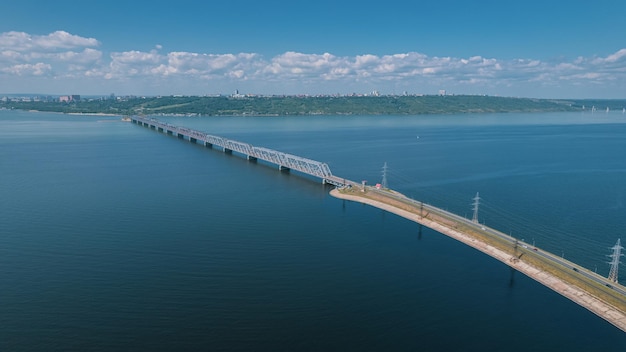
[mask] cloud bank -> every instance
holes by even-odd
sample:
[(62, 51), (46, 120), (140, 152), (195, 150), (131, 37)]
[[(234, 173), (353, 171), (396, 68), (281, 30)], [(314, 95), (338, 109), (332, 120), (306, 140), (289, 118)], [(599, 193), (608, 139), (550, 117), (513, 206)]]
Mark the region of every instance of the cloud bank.
[(79, 94), (106, 94), (97, 89), (107, 89), (130, 94), (202, 94), (231, 91), (236, 88), (259, 94), (280, 94), (363, 93), (375, 90), (388, 94), (405, 92), (431, 94), (442, 88), (456, 94), (487, 94), (529, 96), (564, 97), (583, 94), (591, 98), (612, 91), (615, 98), (626, 91), (626, 47), (604, 57), (578, 57), (572, 60), (562, 59), (543, 60), (524, 58), (503, 60), (478, 56), (464, 58), (430, 56), (417, 52), (377, 55), (337, 56), (330, 53), (315, 54), (288, 52), (269, 58), (256, 53), (234, 53), (222, 54), (172, 51), (166, 53), (159, 44), (150, 51), (105, 52), (100, 41), (60, 31), (44, 35), (35, 35), (22, 32), (0, 32), (0, 91), (11, 92), (13, 86), (40, 92), (40, 87), (25, 85), (36, 84), (53, 93), (66, 92), (69, 86)]

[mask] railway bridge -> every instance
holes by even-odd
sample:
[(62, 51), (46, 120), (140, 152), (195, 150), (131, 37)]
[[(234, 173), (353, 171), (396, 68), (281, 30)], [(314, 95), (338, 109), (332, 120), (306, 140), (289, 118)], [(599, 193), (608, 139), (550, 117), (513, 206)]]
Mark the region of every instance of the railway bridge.
[(136, 124), (156, 130), (179, 138), (188, 140), (193, 143), (201, 142), (207, 147), (214, 147), (221, 148), (223, 152), (233, 154), (231, 153), (236, 152), (252, 161), (262, 160), (271, 164), (277, 165), (279, 170), (284, 171), (295, 170), (302, 173), (321, 179), (322, 183), (341, 187), (355, 183), (333, 175), (328, 165), (325, 163), (267, 148), (255, 146), (247, 143), (226, 138), (179, 126), (172, 125), (152, 118), (138, 117), (132, 117), (131, 121)]

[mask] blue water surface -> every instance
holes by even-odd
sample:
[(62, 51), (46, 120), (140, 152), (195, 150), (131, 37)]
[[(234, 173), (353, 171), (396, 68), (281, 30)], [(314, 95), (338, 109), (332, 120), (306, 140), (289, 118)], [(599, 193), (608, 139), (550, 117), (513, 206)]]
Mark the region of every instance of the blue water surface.
[[(311, 178), (277, 171), (274, 166), (252, 162), (110, 117), (68, 115), (0, 110), (0, 351), (222, 350), (293, 351), (399, 350), (440, 351), (555, 351), (625, 350), (626, 334), (581, 307), (501, 263), (436, 232), (381, 210), (329, 197), (330, 188)], [(472, 198), (480, 191), (480, 221), (607, 276), (610, 249), (620, 237), (626, 242), (626, 117), (620, 113), (599, 114), (555, 113), (418, 116), (204, 117), (158, 117), (168, 122), (326, 162), (335, 175), (358, 181), (381, 182), (384, 162), (388, 164), (387, 178), (390, 188), (464, 216), (471, 216)]]

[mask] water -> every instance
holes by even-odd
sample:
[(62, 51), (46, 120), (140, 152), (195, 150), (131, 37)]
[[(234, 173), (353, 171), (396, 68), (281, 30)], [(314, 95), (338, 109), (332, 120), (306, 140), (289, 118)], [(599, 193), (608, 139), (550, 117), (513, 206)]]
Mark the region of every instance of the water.
[[(5, 111), (0, 111), (0, 351), (220, 350), (287, 350), (554, 351), (624, 350), (626, 335), (590, 312), (489, 257), (437, 233), (377, 209), (332, 198), (317, 180), (282, 173), (262, 163), (254, 163), (112, 118)], [(380, 183), (383, 163), (388, 162), (388, 184), (397, 191), (469, 217), (475, 192), (482, 196), (479, 220), (606, 275), (609, 249), (626, 231), (626, 117), (612, 114), (530, 114), (391, 117), (326, 116), (277, 118), (162, 118), (168, 122), (326, 162), (337, 176)]]

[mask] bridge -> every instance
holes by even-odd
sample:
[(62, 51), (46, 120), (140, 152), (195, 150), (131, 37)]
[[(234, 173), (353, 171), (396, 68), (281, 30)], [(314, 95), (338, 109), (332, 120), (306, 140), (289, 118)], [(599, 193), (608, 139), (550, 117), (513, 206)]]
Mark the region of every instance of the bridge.
[(436, 207), (409, 198), (395, 191), (368, 186), (333, 175), (327, 164), (274, 150), (256, 146), (183, 127), (171, 125), (151, 118), (134, 117), (130, 120), (136, 124), (195, 143), (200, 141), (207, 147), (220, 147), (224, 153), (237, 152), (252, 161), (261, 160), (277, 166), (279, 170), (295, 170), (322, 180), (322, 183), (338, 186), (330, 192), (335, 197), (367, 204), (396, 214), (453, 238), (490, 256), (517, 270), (594, 313), (620, 329), (626, 332), (626, 288), (618, 283), (616, 279), (606, 278), (551, 253), (537, 248), (494, 229), (481, 224), (475, 219), (470, 220)]
[(354, 183), (354, 182), (334, 176), (327, 164), (317, 161), (290, 154), (267, 148), (254, 146), (250, 144), (209, 134), (195, 130), (179, 126), (175, 126), (152, 118), (136, 117), (132, 117), (131, 121), (136, 124), (187, 140), (193, 143), (201, 142), (207, 147), (216, 147), (221, 148), (223, 152), (231, 154), (236, 152), (242, 155), (251, 161), (262, 160), (271, 164), (277, 165), (279, 170), (284, 171), (295, 170), (308, 175), (321, 179), (323, 184), (329, 184), (341, 187)]

